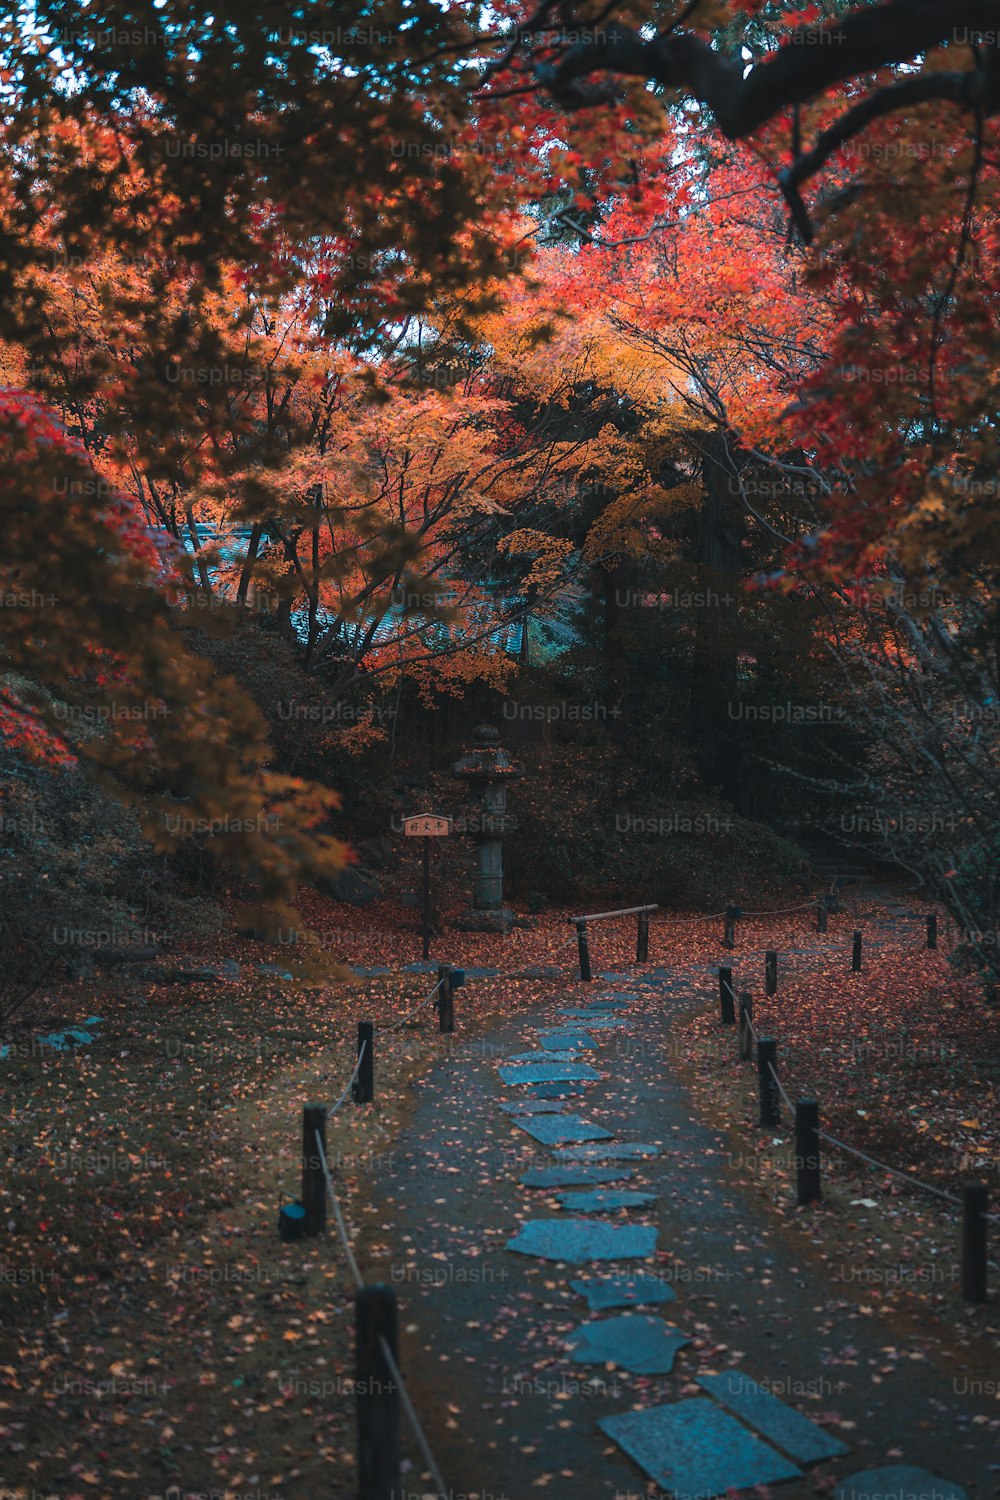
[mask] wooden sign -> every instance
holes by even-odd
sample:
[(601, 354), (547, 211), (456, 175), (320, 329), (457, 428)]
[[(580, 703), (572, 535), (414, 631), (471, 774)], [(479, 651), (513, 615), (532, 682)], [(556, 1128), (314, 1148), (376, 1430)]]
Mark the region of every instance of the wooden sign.
[(408, 817), (403, 820), (403, 831), (405, 836), (412, 837), (434, 837), (447, 836), (451, 830), (450, 818), (432, 814), (423, 814)]

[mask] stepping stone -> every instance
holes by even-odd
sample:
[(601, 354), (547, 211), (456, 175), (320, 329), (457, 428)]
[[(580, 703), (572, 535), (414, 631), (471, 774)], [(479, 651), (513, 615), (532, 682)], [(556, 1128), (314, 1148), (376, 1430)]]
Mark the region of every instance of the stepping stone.
[(588, 1166), (570, 1167), (534, 1168), (529, 1170), (520, 1180), (523, 1186), (537, 1188), (556, 1188), (590, 1183), (616, 1181), (630, 1178), (634, 1172), (634, 1168), (623, 1168)]
[(424, 974), (437, 974), (437, 963), (426, 961), (415, 961), (404, 965), (402, 971), (403, 973)]
[(605, 1160), (629, 1160), (659, 1155), (660, 1147), (645, 1143), (622, 1143), (609, 1145), (592, 1144), (561, 1149), (556, 1154), (557, 1159), (562, 1161)]
[(503, 1060), (506, 1065), (513, 1064), (532, 1063), (539, 1061), (558, 1063), (575, 1061), (575, 1054), (570, 1051), (546, 1051), (541, 1049), (532, 1052), (520, 1053), (507, 1056)]
[(628, 1008), (631, 1002), (625, 999), (610, 998), (600, 1001), (596, 1001), (590, 1006), (583, 1008), (560, 1008), (557, 1014), (578, 1019), (610, 1014), (620, 1009)]
[(590, 1033), (599, 1033), (623, 1026), (630, 1026), (630, 1022), (609, 1012), (603, 1016), (589, 1018), (586, 1023), (586, 1030)]
[(593, 1321), (579, 1326), (566, 1343), (569, 1358), (578, 1363), (608, 1363), (635, 1374), (651, 1376), (671, 1373), (677, 1350), (691, 1343), (690, 1339), (655, 1315), (627, 1313), (615, 1317)]
[(695, 1398), (600, 1419), (597, 1425), (623, 1449), (658, 1486), (690, 1500), (710, 1500), (731, 1490), (739, 1491), (801, 1476), (803, 1472), (706, 1398)]
[(466, 966), (464, 972), (467, 978), (481, 978), (498, 977), (501, 971), (497, 968), (493, 967), (472, 967)]
[(591, 1036), (578, 1033), (566, 1034), (561, 1036), (551, 1035), (546, 1036), (539, 1033), (539, 1044), (542, 1050), (554, 1052), (567, 1051), (575, 1053), (581, 1050), (589, 1050), (594, 1048), (598, 1045)]
[(560, 1025), (567, 1028), (577, 1027), (590, 1030), (611, 1025), (628, 1024), (628, 1018), (618, 1015), (612, 1007), (605, 1007), (598, 1010), (594, 1010), (586, 1012), (576, 1011), (563, 1011), (559, 1012), (560, 1017), (565, 1019), (560, 1020)]
[(609, 1212), (623, 1208), (644, 1207), (656, 1202), (656, 1195), (636, 1190), (597, 1190), (592, 1192), (562, 1192), (557, 1195), (563, 1208), (584, 1213)]
[(507, 1242), (506, 1248), (519, 1253), (559, 1262), (580, 1263), (603, 1260), (644, 1259), (655, 1253), (658, 1236), (655, 1228), (643, 1226), (614, 1225), (595, 1220), (562, 1218), (527, 1221), (516, 1236)]
[(526, 1097), (543, 1100), (559, 1100), (563, 1101), (582, 1096), (586, 1093), (586, 1087), (584, 1083), (575, 1084), (567, 1083), (546, 1083), (529, 1086), (526, 1090)]
[(542, 1044), (556, 1042), (574, 1043), (592, 1046), (596, 1044), (588, 1031), (581, 1027), (558, 1027), (554, 1028), (539, 1028), (536, 1033)]
[(510, 1115), (524, 1114), (557, 1114), (566, 1106), (562, 1102), (540, 1099), (529, 1099), (501, 1102), (499, 1108)]
[(565, 1141), (598, 1141), (613, 1138), (612, 1133), (575, 1115), (534, 1118), (513, 1117), (512, 1122), (541, 1143), (550, 1145)]
[(967, 1492), (962, 1486), (937, 1477), (922, 1468), (905, 1465), (894, 1465), (861, 1472), (847, 1477), (836, 1487), (833, 1500), (876, 1500), (877, 1495), (883, 1500), (968, 1500)]
[(585, 1297), (590, 1311), (600, 1311), (621, 1306), (646, 1305), (671, 1302), (677, 1298), (672, 1286), (655, 1276), (637, 1272), (636, 1276), (625, 1278), (587, 1278), (572, 1280), (570, 1284), (571, 1289)]
[(801, 1413), (762, 1388), (749, 1376), (737, 1369), (698, 1378), (698, 1383), (728, 1409), (801, 1464), (809, 1464), (847, 1453), (849, 1448)]
[(293, 980), (294, 976), (290, 971), (276, 964), (264, 963), (257, 964), (257, 972), (261, 974), (287, 981)]
[(601, 1075), (586, 1063), (569, 1063), (547, 1059), (543, 1062), (535, 1062), (517, 1066), (504, 1066), (499, 1069), (499, 1076), (504, 1083), (511, 1084), (559, 1083), (598, 1080)]
[(385, 966), (361, 967), (355, 966), (349, 971), (357, 977), (378, 977), (390, 975), (393, 971), (389, 967)]

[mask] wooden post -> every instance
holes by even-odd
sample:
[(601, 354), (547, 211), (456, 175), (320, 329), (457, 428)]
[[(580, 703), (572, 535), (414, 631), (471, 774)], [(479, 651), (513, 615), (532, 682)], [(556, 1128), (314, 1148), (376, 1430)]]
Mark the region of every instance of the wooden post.
[(966, 1183), (963, 1188), (963, 1208), (961, 1262), (961, 1288), (963, 1300), (981, 1304), (987, 1300), (987, 1220), (989, 1193), (986, 1183)]
[(761, 1037), (758, 1042), (757, 1052), (760, 1111), (760, 1124), (763, 1127), (780, 1125), (780, 1097), (776, 1082), (771, 1070), (777, 1071), (777, 1043), (775, 1039)]
[(580, 977), (582, 981), (590, 981), (592, 977), (590, 963), (589, 948), (586, 919), (581, 919), (576, 922), (580, 971)]
[(775, 995), (777, 988), (777, 950), (767, 950), (765, 954), (765, 992), (768, 997)]
[(841, 911), (840, 894), (840, 876), (835, 876), (831, 885), (831, 889), (827, 896), (828, 910), (832, 913), (837, 914)]
[(638, 922), (636, 956), (636, 964), (642, 964), (648, 962), (649, 928), (649, 912), (639, 912), (638, 917)]
[(752, 1059), (753, 1036), (750, 1025), (753, 1015), (753, 1006), (752, 995), (748, 992), (741, 992), (739, 999), (739, 1056), (741, 1060), (746, 1061)]
[(401, 1492), (400, 1393), (380, 1341), (384, 1338), (398, 1367), (398, 1318), (395, 1291), (382, 1283), (358, 1289), (355, 1300), (355, 1401), (357, 1433), (359, 1500), (398, 1500)]
[(860, 930), (855, 930), (853, 935), (852, 958), (852, 972), (860, 972), (862, 966), (861, 962), (862, 954), (862, 934)]
[(439, 1028), (442, 1033), (454, 1033), (454, 996), (451, 978), (451, 964), (438, 964), (438, 975), (440, 987), (438, 993)]
[(430, 837), (423, 837), (422, 871), (422, 960), (427, 961), (429, 955), (431, 928), (430, 901)]
[(731, 967), (720, 966), (719, 971), (720, 1015), (722, 1025), (734, 1025), (736, 1020), (735, 1011), (734, 994)]
[(813, 1099), (801, 1099), (796, 1102), (795, 1132), (796, 1140), (797, 1201), (800, 1207), (821, 1200), (820, 1173), (819, 1111), (817, 1101)]
[(828, 904), (825, 894), (821, 894), (817, 900), (817, 931), (824, 934), (827, 930), (828, 912)]
[(358, 1025), (358, 1057), (364, 1047), (364, 1054), (354, 1086), (353, 1097), (358, 1105), (374, 1101), (374, 1024), (362, 1021)]
[(731, 903), (726, 907), (723, 945), (731, 950), (735, 947), (735, 923), (739, 908)]
[(929, 949), (936, 949), (938, 932), (937, 925), (937, 913), (932, 913), (927, 915), (927, 926), (926, 947)]
[(302, 1163), (302, 1178), (301, 1201), (305, 1214), (303, 1233), (307, 1236), (314, 1236), (325, 1232), (327, 1211), (327, 1192), (321, 1157), (317, 1148), (316, 1137), (318, 1132), (325, 1155), (326, 1147), (327, 1106), (323, 1105), (303, 1106)]

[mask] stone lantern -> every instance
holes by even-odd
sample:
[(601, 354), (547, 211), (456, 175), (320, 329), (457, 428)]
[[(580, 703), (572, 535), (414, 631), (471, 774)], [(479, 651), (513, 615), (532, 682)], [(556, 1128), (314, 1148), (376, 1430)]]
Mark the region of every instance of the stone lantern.
[(516, 920), (515, 913), (503, 905), (502, 836), (516, 827), (516, 819), (506, 812), (507, 785), (522, 774), (501, 746), (499, 732), (493, 725), (482, 724), (473, 730), (471, 746), (452, 767), (452, 776), (469, 784), (471, 812), (464, 827), (475, 844), (475, 867), (472, 902), (456, 924), (462, 931), (508, 932)]

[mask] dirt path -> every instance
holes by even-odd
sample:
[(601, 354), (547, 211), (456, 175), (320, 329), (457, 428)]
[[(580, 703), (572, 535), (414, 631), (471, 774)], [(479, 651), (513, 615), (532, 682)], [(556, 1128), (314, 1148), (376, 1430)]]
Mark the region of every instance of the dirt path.
[[(671, 1024), (700, 998), (688, 981), (667, 978), (642, 990), (620, 1029), (603, 1033), (598, 1051), (586, 1054), (603, 1076), (566, 1107), (621, 1139), (657, 1144), (661, 1155), (638, 1163), (626, 1186), (654, 1192), (656, 1204), (607, 1216), (612, 1223), (655, 1223), (660, 1234), (656, 1273), (670, 1280), (677, 1298), (657, 1311), (691, 1339), (668, 1376), (642, 1377), (567, 1361), (563, 1340), (591, 1315), (568, 1282), (608, 1267), (572, 1267), (511, 1252), (504, 1247), (526, 1218), (557, 1218), (563, 1211), (549, 1192), (520, 1186), (525, 1169), (554, 1163), (552, 1150), (536, 1143), (498, 1106), (521, 1092), (499, 1082), (496, 1060), (537, 1047), (536, 1025), (556, 1025), (559, 1009), (589, 1003), (612, 990), (610, 985), (575, 986), (544, 1010), (512, 1018), (475, 1045), (456, 1040), (451, 1056), (427, 1073), (408, 1126), (374, 1188), (364, 1227), (366, 1280), (394, 1284), (400, 1299), (404, 1372), (446, 1481), (456, 1496), (519, 1500), (536, 1488), (582, 1500), (624, 1500), (649, 1493), (646, 1477), (595, 1425), (601, 1417), (701, 1394), (692, 1381), (701, 1374), (738, 1367), (807, 1415), (822, 1420), (852, 1451), (779, 1489), (790, 1500), (815, 1495), (820, 1475), (839, 1478), (885, 1464), (919, 1465), (966, 1486), (974, 1500), (999, 1492), (995, 1389), (970, 1395), (970, 1372), (929, 1347), (918, 1326), (908, 1330), (865, 1315), (772, 1225), (741, 1188), (728, 1180), (726, 1142), (696, 1120), (671, 1058)], [(424, 1494), (417, 1465), (410, 1473), (413, 1497)], [(711, 993), (706, 979), (699, 1004)]]

